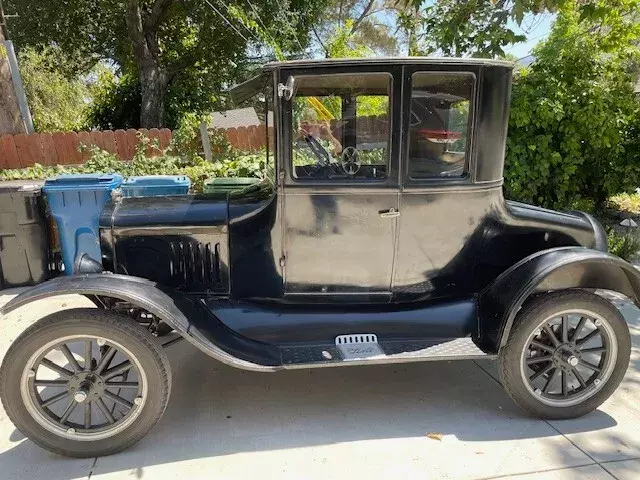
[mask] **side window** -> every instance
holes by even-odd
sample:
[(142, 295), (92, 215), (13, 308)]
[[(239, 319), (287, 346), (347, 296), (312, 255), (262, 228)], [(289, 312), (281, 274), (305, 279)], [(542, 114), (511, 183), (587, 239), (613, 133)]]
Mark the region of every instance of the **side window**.
[(353, 181), (381, 180), (387, 177), (389, 153), (389, 131), (391, 75), (384, 73), (370, 74), (338, 74), (295, 77), (294, 94), (292, 98), (292, 143), (291, 147), (294, 178), (330, 181)]
[(470, 122), (470, 107), (475, 77), (471, 74), (457, 73), (416, 72), (412, 76), (408, 161), (409, 175), (411, 179), (458, 178), (467, 174), (468, 137)]

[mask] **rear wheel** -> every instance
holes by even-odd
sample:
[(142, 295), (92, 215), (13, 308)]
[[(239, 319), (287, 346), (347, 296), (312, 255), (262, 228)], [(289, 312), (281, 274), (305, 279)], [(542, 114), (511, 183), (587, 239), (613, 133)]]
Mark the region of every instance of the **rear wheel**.
[(11, 346), (0, 370), (0, 396), (9, 417), (18, 429), (37, 444), (47, 449), (67, 456), (86, 457), (107, 455), (123, 450), (143, 437), (161, 417), (167, 405), (171, 381), (169, 363), (161, 347), (150, 333), (127, 317), (117, 313), (94, 309), (76, 309), (57, 312), (38, 321), (23, 333)]
[(499, 353), (499, 366), (502, 382), (507, 392), (518, 405), (536, 416), (553, 419), (575, 418), (594, 410), (612, 394), (620, 383), (626, 371), (630, 356), (630, 339), (628, 327), (620, 312), (609, 302), (595, 294), (583, 291), (562, 291), (539, 296), (526, 304), (518, 314), (506, 345)]

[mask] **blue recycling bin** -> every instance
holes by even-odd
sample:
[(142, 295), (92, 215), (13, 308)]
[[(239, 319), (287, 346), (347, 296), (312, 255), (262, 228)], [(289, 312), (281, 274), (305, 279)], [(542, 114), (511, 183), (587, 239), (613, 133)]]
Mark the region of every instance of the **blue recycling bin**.
[(120, 191), (124, 197), (143, 197), (173, 195), (183, 195), (187, 194), (191, 185), (190, 179), (186, 176), (170, 175), (155, 175), (153, 176), (144, 176), (130, 177), (125, 180), (120, 187)]
[(56, 220), (65, 274), (70, 276), (75, 272), (74, 263), (85, 253), (95, 261), (101, 262), (101, 253), (99, 239), (99, 217), (105, 205), (111, 198), (111, 191), (116, 188), (122, 183), (123, 177), (118, 174), (67, 174), (46, 180), (42, 190), (47, 200), (52, 216)]

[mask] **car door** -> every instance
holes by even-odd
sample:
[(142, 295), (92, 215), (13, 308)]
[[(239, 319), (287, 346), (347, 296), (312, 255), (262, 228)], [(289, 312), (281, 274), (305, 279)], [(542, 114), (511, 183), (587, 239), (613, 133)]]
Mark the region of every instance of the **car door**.
[(473, 133), (474, 101), (478, 68), (466, 66), (449, 67), (446, 71), (438, 71), (436, 66), (405, 67), (403, 107), (403, 151), (401, 172), (402, 186), (397, 253), (393, 284), (394, 299), (413, 299), (468, 294), (473, 276), (473, 266), (485, 232), (477, 227), (490, 208), (490, 201), (493, 196), (487, 185), (475, 184), (473, 177)]
[(290, 100), (281, 99), (283, 142), (283, 217), (285, 296), (303, 301), (308, 296), (312, 301), (387, 302), (390, 298), (398, 213), (398, 143), (393, 132), (399, 112), (393, 104), (395, 86), (393, 69), (350, 70), (324, 69), (282, 71), (280, 77), (281, 85), (294, 85)]

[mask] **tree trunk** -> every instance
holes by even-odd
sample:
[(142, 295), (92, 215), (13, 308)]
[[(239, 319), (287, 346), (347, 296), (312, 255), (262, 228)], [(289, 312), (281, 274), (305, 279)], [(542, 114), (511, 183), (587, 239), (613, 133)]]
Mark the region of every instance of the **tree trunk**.
[(146, 65), (140, 69), (141, 99), (141, 105), (140, 124), (141, 128), (159, 128), (164, 126), (165, 97), (168, 84), (168, 75), (165, 69), (154, 64)]
[(157, 37), (157, 29), (164, 13), (171, 4), (173, 0), (156, 0), (153, 5), (151, 13), (143, 19), (140, 0), (128, 0), (126, 6), (126, 21), (129, 37), (131, 41), (134, 59), (138, 68), (141, 88), (141, 107), (140, 124), (142, 128), (158, 128), (164, 126), (164, 108), (166, 92), (170, 77), (166, 68), (162, 66), (159, 56), (159, 49)]

